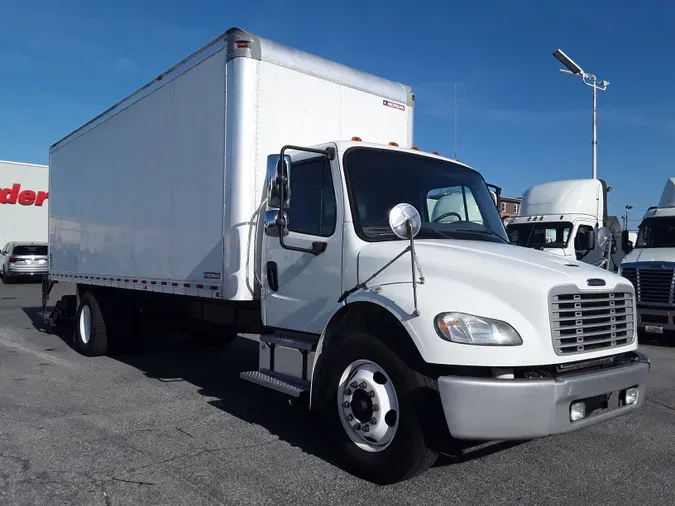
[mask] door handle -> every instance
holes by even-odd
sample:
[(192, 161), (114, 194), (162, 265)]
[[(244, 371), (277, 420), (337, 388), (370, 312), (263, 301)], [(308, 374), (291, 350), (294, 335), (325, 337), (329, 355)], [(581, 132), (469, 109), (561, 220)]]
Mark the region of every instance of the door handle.
[(269, 287), (274, 292), (278, 291), (278, 273), (277, 266), (276, 262), (272, 261), (268, 261), (266, 266), (267, 268), (267, 279)]

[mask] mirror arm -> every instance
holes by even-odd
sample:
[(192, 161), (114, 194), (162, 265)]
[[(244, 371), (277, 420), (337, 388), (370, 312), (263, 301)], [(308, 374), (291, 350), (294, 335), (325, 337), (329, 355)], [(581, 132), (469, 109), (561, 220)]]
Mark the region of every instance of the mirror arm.
[(412, 224), (410, 220), (407, 220), (406, 224), (410, 240), (411, 265), (412, 273), (413, 298), (414, 306), (414, 315), (419, 317), (420, 313), (418, 309), (417, 298), (417, 291), (416, 268), (416, 256), (414, 244), (414, 237)]
[(280, 154), (280, 164), (282, 173), (277, 175), (279, 182), (280, 205), (281, 205), (277, 226), (279, 227), (279, 241), (282, 248), (287, 250), (308, 253), (312, 254), (316, 256), (326, 251), (327, 246), (327, 242), (317, 241), (313, 242), (311, 248), (304, 248), (287, 245), (284, 240), (283, 230), (286, 225), (284, 209), (285, 206), (284, 183), (287, 182), (290, 190), (290, 180), (288, 176), (288, 169), (285, 177), (283, 173), (284, 157), (286, 149), (319, 154), (325, 156), (331, 161), (335, 159), (336, 153), (334, 148), (330, 147), (323, 150), (291, 145), (286, 145), (282, 147)]

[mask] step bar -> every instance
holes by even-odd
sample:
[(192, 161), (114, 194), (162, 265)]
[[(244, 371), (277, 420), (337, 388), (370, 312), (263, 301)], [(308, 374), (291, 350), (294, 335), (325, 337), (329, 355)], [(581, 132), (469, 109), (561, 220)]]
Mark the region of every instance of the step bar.
[(298, 398), (305, 392), (309, 392), (310, 386), (310, 382), (293, 378), (266, 370), (260, 371), (248, 371), (240, 373), (240, 378), (255, 384), (266, 387), (279, 392)]
[(275, 331), (274, 333), (261, 335), (259, 343), (259, 361), (258, 370), (242, 372), (239, 378), (297, 398), (310, 389), (310, 370), (313, 365), (314, 355), (320, 336)]

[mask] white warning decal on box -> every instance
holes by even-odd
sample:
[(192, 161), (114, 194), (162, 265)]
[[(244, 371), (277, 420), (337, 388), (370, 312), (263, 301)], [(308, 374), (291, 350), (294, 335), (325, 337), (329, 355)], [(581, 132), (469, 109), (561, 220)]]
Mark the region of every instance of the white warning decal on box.
[(393, 108), (403, 111), (405, 110), (405, 106), (401, 104), (387, 100), (385, 100), (387, 99), (383, 100), (383, 105)]

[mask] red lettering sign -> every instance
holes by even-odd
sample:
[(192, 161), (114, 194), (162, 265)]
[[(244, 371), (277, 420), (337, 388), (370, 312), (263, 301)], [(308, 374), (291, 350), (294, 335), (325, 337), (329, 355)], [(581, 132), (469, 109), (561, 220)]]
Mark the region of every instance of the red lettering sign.
[(49, 197), (49, 193), (44, 191), (21, 190), (21, 185), (17, 183), (14, 183), (11, 188), (0, 188), (0, 204), (19, 204), (25, 206), (35, 205), (36, 206), (42, 206), (44, 202)]

